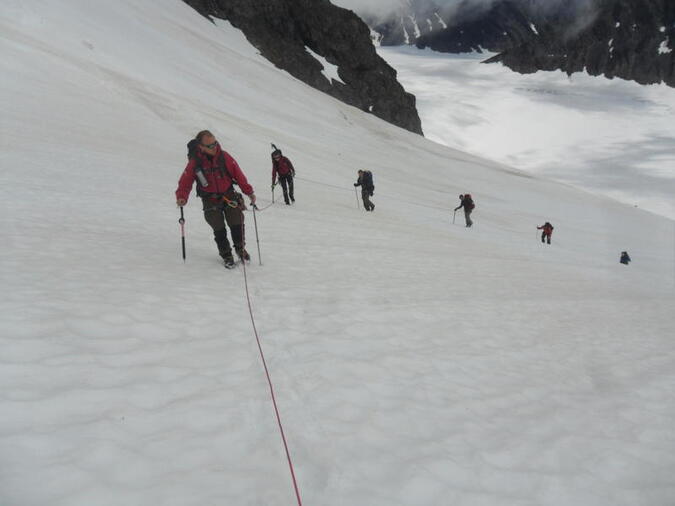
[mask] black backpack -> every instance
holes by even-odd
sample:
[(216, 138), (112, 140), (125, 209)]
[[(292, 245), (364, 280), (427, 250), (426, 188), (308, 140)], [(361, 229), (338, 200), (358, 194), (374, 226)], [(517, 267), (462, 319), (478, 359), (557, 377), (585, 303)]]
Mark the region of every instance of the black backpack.
[(369, 191), (372, 196), (373, 193), (375, 188), (373, 178), (372, 172), (370, 171), (364, 171), (363, 175), (363, 179), (362, 183), (365, 188)]

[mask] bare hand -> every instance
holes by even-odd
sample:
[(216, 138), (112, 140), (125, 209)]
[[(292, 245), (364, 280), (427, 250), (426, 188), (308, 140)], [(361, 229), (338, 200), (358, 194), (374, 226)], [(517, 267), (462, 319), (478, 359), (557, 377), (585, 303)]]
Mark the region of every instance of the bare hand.
[(178, 207), (182, 207), (186, 205), (187, 201), (184, 199), (177, 199), (176, 203)]

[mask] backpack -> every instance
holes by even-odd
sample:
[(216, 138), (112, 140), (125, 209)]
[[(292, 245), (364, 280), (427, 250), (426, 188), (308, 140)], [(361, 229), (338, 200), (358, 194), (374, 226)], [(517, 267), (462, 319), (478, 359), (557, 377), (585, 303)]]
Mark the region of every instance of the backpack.
[(371, 196), (372, 196), (375, 188), (374, 183), (372, 172), (366, 170), (363, 174), (363, 186), (369, 191)]
[(188, 151), (187, 156), (188, 160), (190, 160), (194, 158), (196, 158), (197, 150), (199, 142), (195, 137), (188, 142), (187, 147)]
[[(203, 197), (207, 193), (204, 190), (197, 172), (203, 172), (204, 170), (201, 166), (201, 161), (197, 155), (199, 142), (195, 137), (187, 143), (187, 155), (188, 161), (195, 160), (197, 164), (195, 168), (196, 193), (198, 197)], [(224, 156), (218, 160), (223, 163), (218, 168), (224, 176), (225, 172), (231, 180), (235, 186), (237, 183), (233, 176), (230, 173), (224, 160)], [(216, 169), (210, 169), (211, 172)]]
[(466, 194), (465, 193), (464, 198), (465, 207), (471, 210), (475, 209), (475, 204), (472, 198), (471, 194)]

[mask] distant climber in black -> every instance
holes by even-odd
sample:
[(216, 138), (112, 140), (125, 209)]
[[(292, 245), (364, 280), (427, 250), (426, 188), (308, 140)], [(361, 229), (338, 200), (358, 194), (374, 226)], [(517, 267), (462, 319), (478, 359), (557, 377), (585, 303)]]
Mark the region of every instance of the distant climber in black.
[(474, 224), (470, 216), (472, 212), (475, 207), (475, 204), (470, 194), (459, 195), (459, 197), (461, 202), (459, 206), (453, 210), (457, 211), (462, 208), (464, 208), (466, 227), (470, 227)]
[(353, 184), (355, 187), (360, 186), (362, 188), (361, 192), (365, 210), (368, 211), (374, 211), (375, 205), (370, 201), (370, 197), (373, 196), (375, 187), (374, 188), (373, 177), (371, 171), (365, 170), (358, 170), (358, 177), (357, 182)]

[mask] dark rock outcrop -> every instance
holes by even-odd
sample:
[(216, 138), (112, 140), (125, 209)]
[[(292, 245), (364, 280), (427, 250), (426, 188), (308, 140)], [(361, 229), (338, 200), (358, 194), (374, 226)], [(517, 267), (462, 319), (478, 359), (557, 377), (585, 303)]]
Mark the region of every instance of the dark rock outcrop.
[[(249, 41), (273, 64), (306, 83), (344, 102), (357, 107), (382, 119), (413, 132), (422, 134), (421, 123), (415, 104), (415, 97), (405, 91), (396, 78), (396, 71), (378, 56), (371, 41), (369, 27), (351, 11), (335, 6), (326, 0), (183, 0), (203, 15), (226, 19), (242, 31)], [(325, 58), (330, 63), (337, 66), (341, 82), (325, 77), (322, 64), (306, 51), (306, 47)]]
[(570, 74), (585, 70), (592, 75), (604, 75), (610, 78), (618, 77), (643, 84), (664, 83), (675, 87), (675, 0), (602, 0), (594, 17), (586, 26), (571, 34), (562, 29), (562, 25), (555, 17), (548, 20), (546, 37), (541, 40), (532, 40), (508, 49), (487, 62), (500, 61), (514, 70), (523, 73), (534, 72), (538, 70), (562, 70)]
[(419, 38), (416, 43), (417, 48), (424, 48), (428, 47), (438, 52), (461, 53), (486, 50), (492, 52), (501, 52), (535, 39), (539, 36), (534, 16), (518, 2), (506, 1), (501, 1), (491, 4), (479, 4), (469, 1), (465, 1), (460, 4), (447, 22), (447, 28), (439, 32), (433, 32)]
[(545, 8), (545, 3), (532, 0), (499, 0), (488, 9), (481, 11), (462, 9), (457, 11), (459, 15), (448, 22), (448, 29), (418, 38), (417, 47), (427, 47), (444, 52), (464, 52), (484, 49), (501, 53), (486, 62), (501, 62), (517, 72), (530, 73), (539, 70), (563, 70), (569, 74), (586, 70), (589, 74), (623, 78), (645, 84), (664, 82), (675, 87), (675, 0), (598, 0), (594, 2), (561, 2)]

